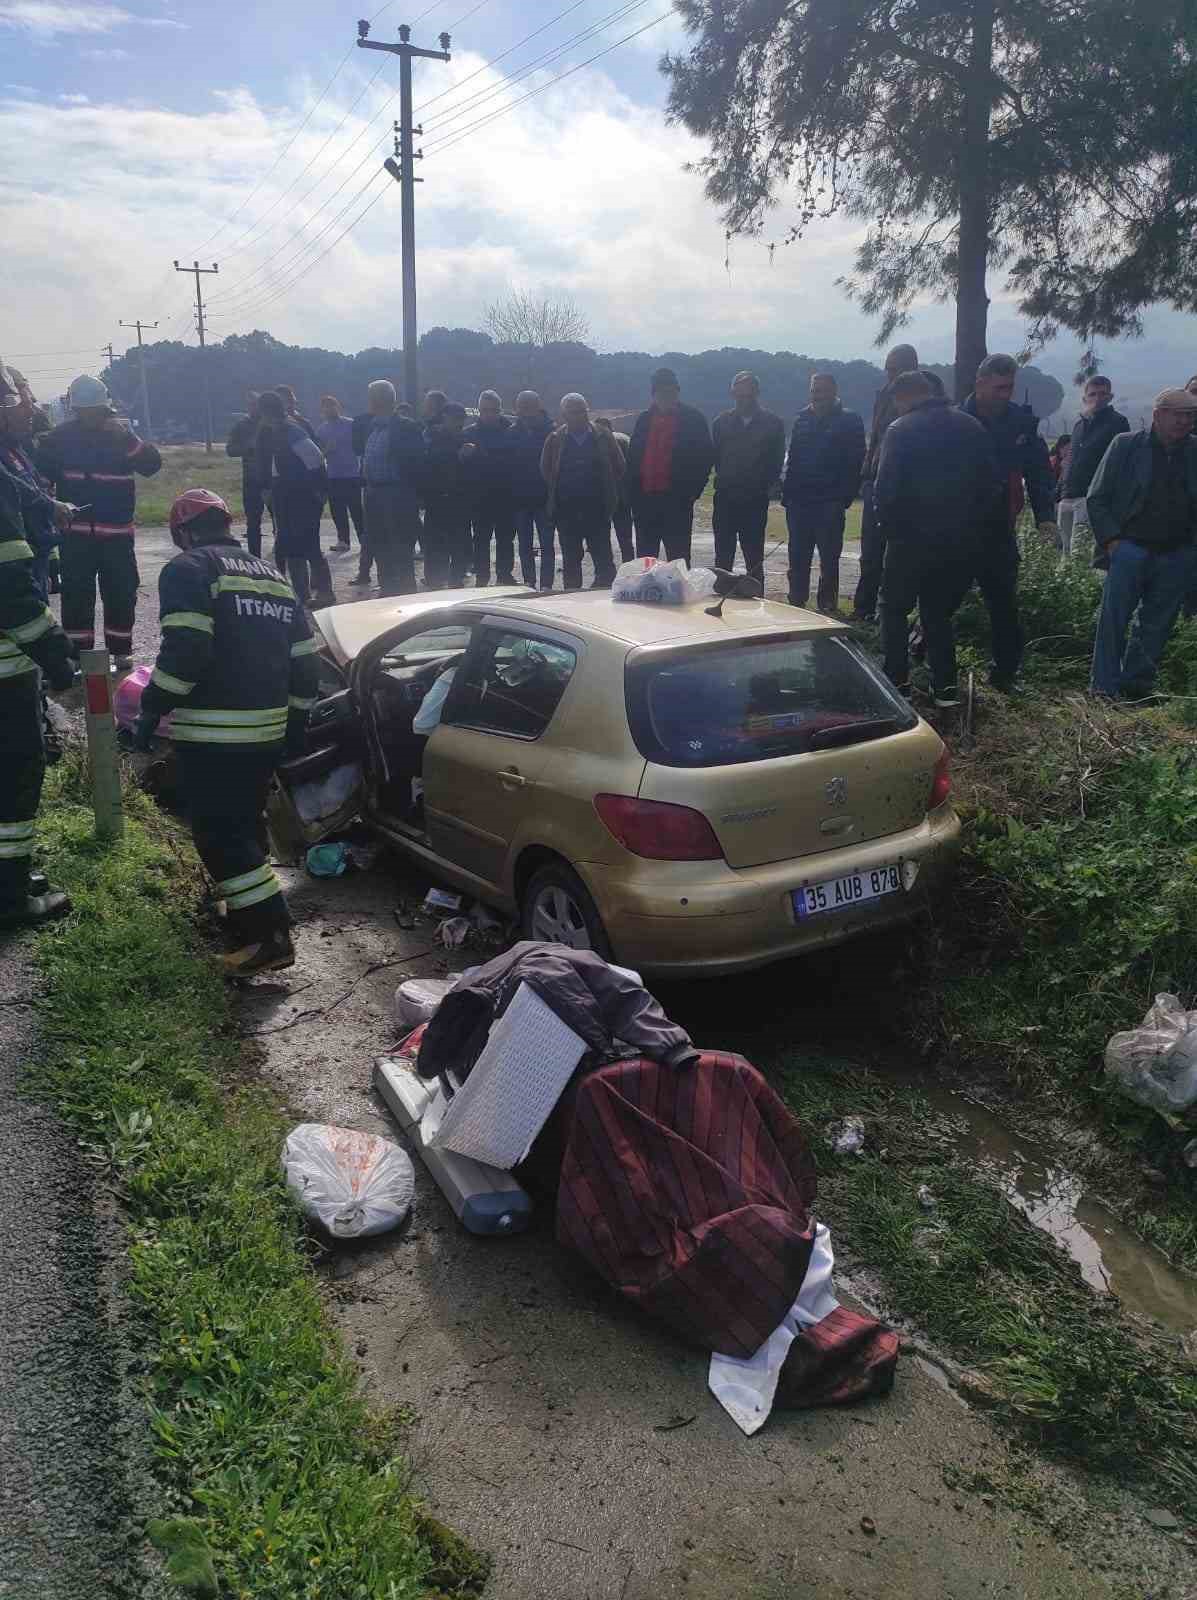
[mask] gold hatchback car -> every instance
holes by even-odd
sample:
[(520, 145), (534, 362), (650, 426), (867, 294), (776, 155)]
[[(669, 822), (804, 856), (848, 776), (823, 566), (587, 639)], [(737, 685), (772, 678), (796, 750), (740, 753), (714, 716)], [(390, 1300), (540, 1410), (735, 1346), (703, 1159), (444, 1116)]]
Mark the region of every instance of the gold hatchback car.
[(274, 822), (295, 842), (313, 843), (359, 814), (433, 876), (518, 919), (524, 937), (588, 948), (654, 975), (718, 974), (750, 968), (911, 918), (950, 871), (959, 837), (944, 744), (833, 620), (781, 604), (731, 598), (721, 607), (619, 603), (607, 592), (537, 594), (518, 589), (467, 589), (360, 602), (318, 612), (326, 687), (310, 721), (309, 753), (284, 764)]

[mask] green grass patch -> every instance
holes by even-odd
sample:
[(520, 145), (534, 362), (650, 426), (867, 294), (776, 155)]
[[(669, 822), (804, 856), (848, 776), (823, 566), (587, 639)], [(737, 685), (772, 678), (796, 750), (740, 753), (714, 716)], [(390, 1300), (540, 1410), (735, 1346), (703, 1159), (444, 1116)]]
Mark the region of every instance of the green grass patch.
[(186, 488), (200, 487), (212, 490), (224, 498), (235, 519), (243, 519), (244, 513), (241, 491), (241, 461), (226, 456), (223, 442), (216, 441), (211, 456), (201, 446), (161, 446), (163, 462), (160, 472), (152, 478), (137, 480), (137, 524), (143, 528), (168, 524), (170, 508), (175, 498)]
[(75, 758), (51, 772), (41, 816), (51, 872), (76, 902), (70, 920), (40, 937), (36, 949), (49, 986), (43, 1021), (49, 1052), (38, 1079), (108, 1175), (125, 1208), (130, 1244), (127, 1288), (141, 1341), (163, 1515), (149, 1532), (191, 1594), (228, 1594), (243, 1600), (399, 1600), (430, 1595), (477, 1595), (488, 1565), (427, 1517), (412, 1494), (396, 1426), (372, 1417), (356, 1394), (356, 1375), (336, 1346), (305, 1251), (303, 1224), (282, 1179), (279, 1155), (287, 1124), (264, 1092), (245, 1085), (244, 1049), (233, 1033), (227, 992), (195, 930), (200, 878), (188, 845), (136, 790), (126, 793), (127, 836), (113, 848), (96, 844)]
[[(830, 1224), (841, 1265), (865, 1265), (882, 1280), (890, 1308), (968, 1364), (976, 1376), (971, 1397), (991, 1407), (1026, 1438), (1107, 1477), (1148, 1492), (1190, 1518), (1197, 1515), (1197, 1373), (1176, 1359), (1173, 1341), (1126, 1322), (1114, 1301), (1094, 1296), (1064, 1252), (1013, 1208), (996, 1187), (971, 1173), (954, 1158), (955, 1133), (948, 1117), (936, 1111), (917, 1090), (825, 1059), (782, 1053), (771, 1064), (774, 1080), (811, 1133), (820, 1170), (820, 1215)], [(828, 1126), (849, 1111), (863, 1118), (867, 1135), (864, 1155), (836, 1157), (826, 1137)], [(918, 1187), (928, 1186), (938, 1204), (930, 1213), (917, 1202)]]

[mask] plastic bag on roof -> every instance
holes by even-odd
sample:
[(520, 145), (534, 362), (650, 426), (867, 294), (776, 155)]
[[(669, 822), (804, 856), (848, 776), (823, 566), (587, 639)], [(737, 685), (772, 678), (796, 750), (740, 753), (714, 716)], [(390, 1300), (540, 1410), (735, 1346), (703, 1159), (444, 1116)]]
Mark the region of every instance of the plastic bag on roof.
[(285, 1142), (282, 1159), (286, 1180), (306, 1214), (320, 1222), (334, 1238), (356, 1238), (384, 1232), (400, 1224), (410, 1211), (414, 1192), (414, 1168), (408, 1155), (396, 1144), (372, 1134), (324, 1124), (302, 1124), (293, 1129)]
[(714, 593), (716, 581), (714, 573), (708, 569), (690, 569), (681, 558), (664, 563), (651, 556), (624, 562), (618, 569), (612, 587), (612, 597), (614, 601), (647, 604), (682, 604), (704, 598)]
[(1105, 1050), (1105, 1072), (1128, 1098), (1165, 1115), (1177, 1115), (1197, 1106), (1197, 1011), (1186, 1011), (1175, 994), (1158, 994), (1139, 1028), (1112, 1036)]

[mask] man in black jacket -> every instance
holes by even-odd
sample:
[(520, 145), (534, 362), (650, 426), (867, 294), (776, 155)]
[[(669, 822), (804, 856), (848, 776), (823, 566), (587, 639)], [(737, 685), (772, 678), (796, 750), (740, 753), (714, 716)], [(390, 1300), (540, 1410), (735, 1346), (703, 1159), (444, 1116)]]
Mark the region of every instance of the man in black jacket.
[(862, 512), (860, 572), (853, 604), (853, 620), (872, 620), (875, 614), (884, 561), (884, 541), (874, 509), (873, 484), (878, 468), (881, 446), (885, 432), (896, 415), (893, 394), (894, 381), (902, 374), (919, 369), (918, 354), (912, 345), (902, 344), (888, 351), (884, 365), (886, 384), (876, 393), (861, 481)]
[(501, 397), (493, 390), (484, 390), (478, 398), (478, 420), (464, 429), (462, 455), (472, 499), (472, 510), (475, 587), (488, 587), (491, 577), (491, 545), (494, 540), (494, 571), (498, 585), (514, 585), (515, 515), (513, 493), (515, 454), (512, 421), (503, 414)]
[[(511, 430), (513, 456), (512, 465), (512, 493), (522, 579), (527, 586), (547, 591), (553, 589), (555, 576), (555, 535), (553, 518), (546, 512), (547, 488), (541, 472), (541, 458), (546, 440), (555, 429), (536, 391), (526, 390), (517, 395), (515, 421)], [(537, 569), (537, 542), (540, 556), (539, 585)]]
[(1106, 376), (1095, 376), (1086, 382), (1083, 395), (1083, 411), (1072, 430), (1070, 454), (1061, 496), (1061, 500), (1076, 500), (1085, 496), (1112, 439), (1118, 435), (1131, 431), (1128, 419), (1112, 407), (1112, 383)]
[(1056, 542), (1055, 489), (1046, 443), (1038, 431), (1038, 422), (1029, 405), (1018, 405), (1012, 400), (1019, 366), (1009, 354), (993, 354), (978, 367), (974, 392), (958, 409), (980, 421), (989, 434), (997, 456), (999, 481), (993, 501), (978, 526), (976, 579), (990, 616), (992, 657), (990, 683), (1002, 693), (1013, 690), (1024, 643), (1018, 609), (1017, 582), (1020, 553), (1014, 529), (1028, 495), (1042, 536)]
[(247, 391), (247, 414), (235, 420), (230, 430), (226, 446), (226, 456), (241, 459), (242, 477), (242, 496), (246, 519), (246, 540), (250, 554), (261, 556), (261, 527), (265, 508), (263, 494), (270, 487), (260, 477), (256, 454), (257, 437), (261, 424), (258, 392)]
[(793, 425), (782, 493), (789, 533), (789, 604), (805, 607), (809, 598), (811, 562), (816, 547), (821, 558), (817, 605), (824, 614), (835, 614), (838, 606), (840, 557), (842, 552), (846, 510), (857, 494), (865, 451), (865, 434), (861, 416), (843, 408), (834, 376), (816, 373), (810, 380), (810, 405), (800, 412)]
[(785, 448), (784, 425), (780, 417), (759, 405), (760, 383), (753, 373), (744, 371), (734, 377), (731, 388), (735, 407), (717, 416), (712, 431), (716, 475), (713, 511), (716, 566), (731, 571), (735, 564), (737, 541), (742, 549), (747, 572), (764, 585), (764, 551), (770, 497), (780, 477)]
[(694, 504), (706, 486), (714, 457), (710, 429), (701, 411), (680, 402), (680, 387), (674, 370), (662, 366), (651, 377), (653, 404), (637, 418), (630, 441), (625, 482), (635, 521), (637, 557), (658, 557), (664, 544), (666, 560), (691, 559)]
[(943, 708), (957, 704), (955, 651), (952, 618), (971, 583), (977, 563), (976, 542), (997, 490), (997, 461), (993, 445), (981, 423), (950, 406), (946, 398), (935, 394), (925, 374), (916, 371), (898, 376), (891, 388), (896, 416), (884, 436), (874, 488), (875, 509), (885, 548), (881, 603), (881, 627), (886, 673), (906, 693), (909, 687), (908, 627), (910, 611), (917, 602), (927, 646), (935, 703)]

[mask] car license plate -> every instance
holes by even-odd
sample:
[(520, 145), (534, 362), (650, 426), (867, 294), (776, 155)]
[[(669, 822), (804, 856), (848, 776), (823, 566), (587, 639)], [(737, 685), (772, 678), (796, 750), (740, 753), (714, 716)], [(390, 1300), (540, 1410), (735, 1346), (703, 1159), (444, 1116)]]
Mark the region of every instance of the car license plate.
[(847, 908), (898, 891), (902, 888), (901, 870), (899, 864), (891, 864), (852, 873), (792, 891), (795, 913), (799, 919)]

